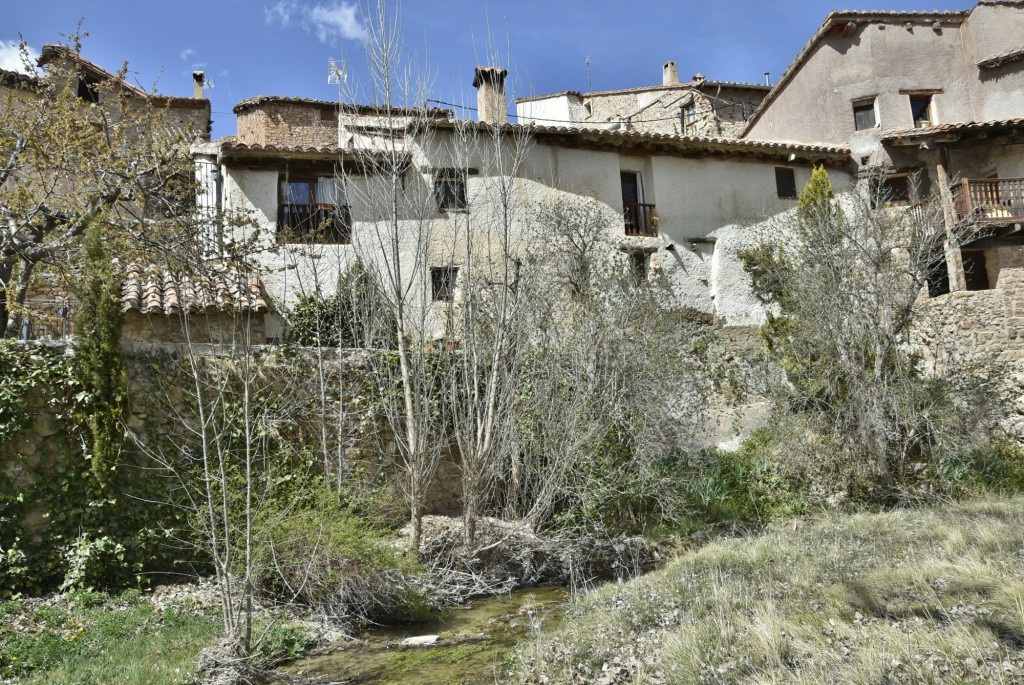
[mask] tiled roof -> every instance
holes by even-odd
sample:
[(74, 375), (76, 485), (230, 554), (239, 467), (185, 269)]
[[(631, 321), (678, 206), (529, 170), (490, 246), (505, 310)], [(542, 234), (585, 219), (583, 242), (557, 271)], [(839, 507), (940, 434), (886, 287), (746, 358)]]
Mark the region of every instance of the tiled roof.
[[(319, 108), (340, 108), (347, 113), (359, 115), (373, 116), (381, 114), (383, 110), (382, 106), (350, 103), (341, 104), (337, 101), (324, 100), (296, 97), (272, 95), (259, 95), (242, 101), (236, 104), (232, 110), (236, 115), (250, 109), (266, 104), (279, 103), (301, 105)], [(420, 116), (425, 114), (433, 118), (451, 118), (453, 114), (452, 110), (440, 108), (419, 108), (391, 107), (390, 112), (397, 116)]]
[(336, 155), (342, 152), (343, 148), (336, 146), (296, 146), (266, 145), (243, 143), (232, 140), (224, 142), (221, 146), (222, 152), (245, 152), (279, 154), (286, 154), (290, 153), (299, 154), (328, 155)]
[[(67, 46), (58, 44), (47, 44), (42, 47), (41, 54), (37, 62), (39, 66), (45, 66), (56, 58), (61, 57), (73, 60), (97, 76), (103, 79), (118, 80), (117, 76), (83, 57), (79, 54), (71, 50)], [(146, 92), (120, 79), (119, 84), (132, 94), (143, 96), (149, 95)]]
[(788, 84), (814, 51), (818, 44), (832, 31), (851, 22), (858, 23), (891, 23), (904, 20), (917, 22), (926, 21), (953, 21), (959, 24), (970, 14), (970, 10), (940, 11), (885, 11), (833, 10), (827, 17), (783, 73), (764, 99), (752, 114), (740, 135), (746, 135), (756, 123), (764, 112)]
[(262, 284), (259, 278), (249, 277), (233, 271), (215, 270), (200, 276), (177, 276), (161, 270), (154, 265), (144, 268), (138, 263), (129, 264), (126, 281), (122, 290), (122, 312), (136, 311), (145, 314), (168, 315), (204, 312), (208, 310), (223, 311), (231, 310), (242, 313), (263, 313), (269, 309), (263, 294)]
[(1024, 48), (1018, 48), (1001, 53), (978, 62), (977, 66), (981, 69), (995, 68), (1004, 64), (1024, 59)]
[(1004, 128), (1024, 127), (1024, 118), (1013, 118), (1015, 119), (998, 120), (983, 122), (965, 122), (941, 124), (920, 128), (896, 130), (885, 132), (880, 139), (887, 142), (924, 139), (950, 133), (957, 133), (975, 130), (988, 130)]
[(38, 82), (35, 77), (18, 72), (0, 69), (0, 84), (9, 87), (19, 84), (32, 85)]
[[(646, 144), (662, 144), (680, 149), (715, 151), (745, 151), (757, 153), (766, 153), (780, 156), (791, 153), (817, 154), (838, 157), (850, 155), (849, 148), (842, 146), (806, 144), (720, 137), (691, 136), (674, 134), (559, 126), (543, 126), (531, 124), (501, 124), (501, 129), (509, 133), (525, 129), (538, 138), (547, 137), (574, 138), (581, 142), (605, 143), (619, 145)], [(457, 126), (490, 130), (491, 125), (483, 122), (460, 122), (440, 125), (450, 127)]]

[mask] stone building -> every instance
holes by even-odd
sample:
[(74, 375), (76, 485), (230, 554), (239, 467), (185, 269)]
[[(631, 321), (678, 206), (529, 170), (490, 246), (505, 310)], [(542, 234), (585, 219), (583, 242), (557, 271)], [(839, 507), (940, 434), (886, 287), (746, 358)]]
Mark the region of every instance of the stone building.
[(675, 135), (734, 138), (771, 88), (764, 85), (709, 80), (701, 73), (695, 74), (689, 82), (679, 82), (677, 63), (670, 61), (663, 65), (662, 83), (658, 85), (584, 93), (572, 91), (516, 99), (516, 123), (555, 126), (595, 128)]

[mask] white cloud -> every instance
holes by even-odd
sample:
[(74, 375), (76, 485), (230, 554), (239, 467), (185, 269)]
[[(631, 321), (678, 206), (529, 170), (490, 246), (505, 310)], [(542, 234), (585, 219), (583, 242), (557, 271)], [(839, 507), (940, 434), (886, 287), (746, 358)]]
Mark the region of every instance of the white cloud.
[(190, 48), (183, 50), (180, 54), (180, 59), (183, 61), (188, 61), (191, 56), (195, 54), (195, 51)]
[(356, 6), (343, 2), (330, 5), (317, 5), (310, 10), (309, 17), (314, 31), (321, 42), (330, 43), (332, 38), (337, 37), (342, 39), (361, 40), (365, 38), (366, 32), (359, 20)]
[(363, 40), (366, 36), (366, 31), (359, 19), (357, 6), (351, 3), (337, 0), (324, 4), (317, 4), (311, 7), (301, 6), (297, 0), (280, 0), (271, 7), (263, 7), (266, 23), (286, 28), (294, 24), (315, 35), (320, 41), (328, 44), (338, 40)]
[(19, 41), (11, 40), (0, 40), (0, 69), (25, 73), (33, 73), (35, 61), (39, 58), (39, 53), (29, 46), (28, 49), (28, 56), (32, 63), (32, 68), (28, 68), (23, 61)]
[(267, 24), (278, 24), (283, 28), (290, 26), (292, 18), (299, 10), (298, 4), (296, 0), (280, 0), (275, 5), (269, 8), (264, 7), (265, 20)]

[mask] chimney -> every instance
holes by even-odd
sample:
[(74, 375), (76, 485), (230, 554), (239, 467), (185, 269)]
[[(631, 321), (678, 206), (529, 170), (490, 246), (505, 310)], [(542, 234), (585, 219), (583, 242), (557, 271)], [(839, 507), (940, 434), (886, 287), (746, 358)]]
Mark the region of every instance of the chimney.
[(203, 71), (194, 71), (192, 75), (193, 81), (193, 99), (203, 99), (204, 95), (203, 93), (205, 82), (205, 76)]
[(503, 68), (494, 66), (486, 67), (481, 66), (475, 68), (473, 85), (478, 91), (478, 121), (490, 124), (502, 124), (507, 123), (507, 106), (505, 96), (505, 81), (507, 74), (507, 70)]
[(679, 85), (678, 72), (676, 62), (670, 60), (663, 65), (663, 85), (668, 86)]

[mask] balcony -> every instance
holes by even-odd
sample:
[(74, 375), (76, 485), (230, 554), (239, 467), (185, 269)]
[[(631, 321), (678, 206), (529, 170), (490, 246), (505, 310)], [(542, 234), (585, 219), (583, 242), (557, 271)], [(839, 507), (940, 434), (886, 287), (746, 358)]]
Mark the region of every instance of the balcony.
[(964, 179), (951, 188), (954, 207), (959, 220), (982, 221), (992, 223), (1010, 223), (1024, 220), (1024, 178), (1007, 178), (1003, 179)]
[(657, 230), (658, 218), (654, 204), (632, 203), (626, 203), (624, 207), (625, 231), (625, 236), (644, 236), (655, 237), (659, 234)]

